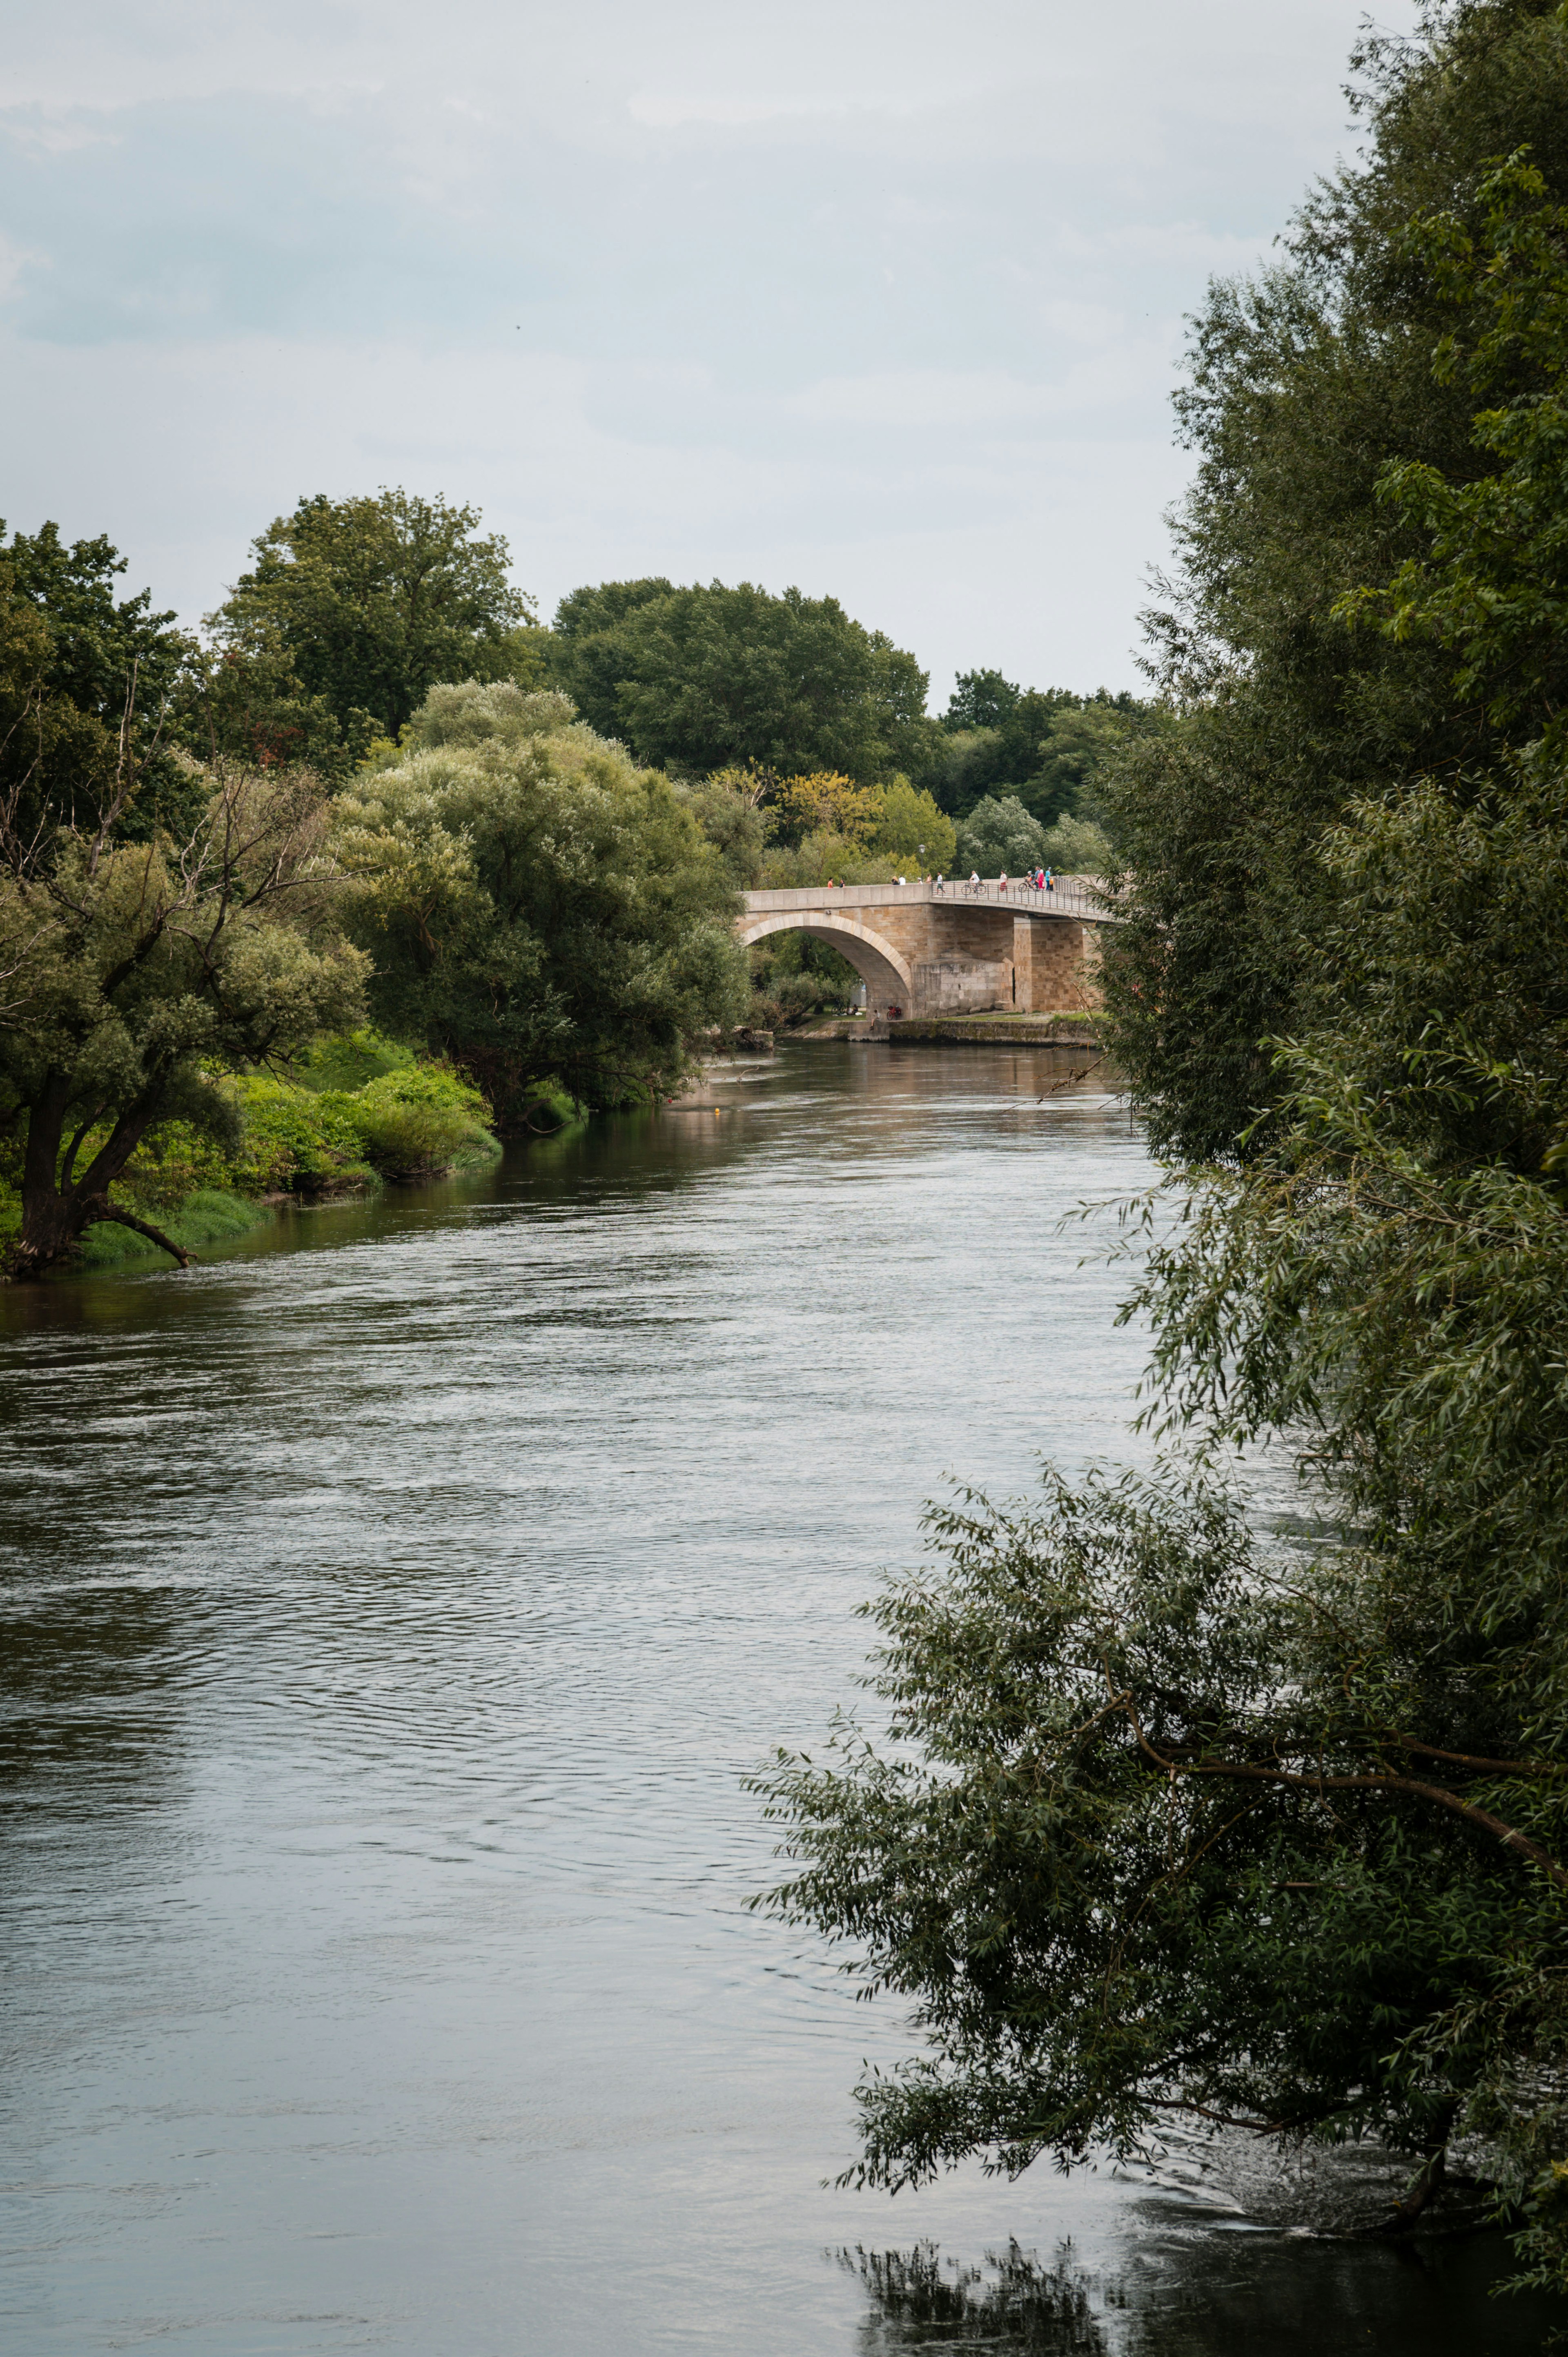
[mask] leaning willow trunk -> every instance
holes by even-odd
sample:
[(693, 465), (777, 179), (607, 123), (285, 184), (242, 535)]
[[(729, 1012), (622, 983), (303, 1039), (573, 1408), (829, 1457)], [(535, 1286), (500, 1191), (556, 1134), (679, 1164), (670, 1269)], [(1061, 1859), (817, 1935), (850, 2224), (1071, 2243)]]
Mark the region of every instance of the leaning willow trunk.
[(83, 1173), (75, 1177), (76, 1156), (99, 1115), (90, 1112), (61, 1154), (70, 1088), (63, 1074), (51, 1073), (28, 1108), (28, 1127), (21, 1185), (23, 1216), (20, 1232), (5, 1257), (5, 1274), (12, 1282), (36, 1277), (70, 1258), (82, 1233), (93, 1223), (109, 1222), (128, 1227), (157, 1244), (183, 1268), (189, 1266), (191, 1255), (155, 1225), (111, 1202), (110, 1192), (155, 1116), (155, 1104), (144, 1098), (125, 1109)]

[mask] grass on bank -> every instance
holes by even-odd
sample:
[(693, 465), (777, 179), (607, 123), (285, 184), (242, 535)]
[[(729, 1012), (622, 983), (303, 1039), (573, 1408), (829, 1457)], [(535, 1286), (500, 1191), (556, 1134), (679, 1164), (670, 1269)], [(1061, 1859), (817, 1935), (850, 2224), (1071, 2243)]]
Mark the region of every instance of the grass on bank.
[[(484, 1095), (446, 1064), (422, 1060), (408, 1047), (367, 1028), (319, 1042), (289, 1080), (266, 1071), (230, 1075), (222, 1083), (235, 1114), (233, 1135), (222, 1141), (177, 1120), (151, 1130), (113, 1190), (116, 1203), (157, 1225), (188, 1251), (232, 1241), (266, 1221), (282, 1200), (317, 1200), (482, 1165), (501, 1152)], [(160, 1257), (159, 1248), (132, 1230), (101, 1222), (85, 1232), (79, 1252), (80, 1265), (103, 1269)], [(0, 1146), (0, 1242), (20, 1230), (20, 1139)], [(547, 1094), (532, 1115), (532, 1125), (546, 1132), (577, 1116), (572, 1099)], [(101, 1139), (89, 1135), (77, 1159), (85, 1168)]]

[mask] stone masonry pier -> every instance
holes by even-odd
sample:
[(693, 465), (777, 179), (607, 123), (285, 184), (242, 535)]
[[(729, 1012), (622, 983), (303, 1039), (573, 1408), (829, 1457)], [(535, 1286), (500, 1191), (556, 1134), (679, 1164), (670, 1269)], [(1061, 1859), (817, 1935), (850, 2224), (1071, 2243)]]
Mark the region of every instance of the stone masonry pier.
[(1031, 1012), (1087, 1011), (1101, 1004), (1096, 977), (1101, 925), (1115, 921), (1089, 877), (1065, 877), (1049, 891), (1035, 891), (1008, 882), (878, 885), (749, 892), (736, 932), (747, 946), (782, 931), (800, 931), (837, 949), (867, 983), (867, 1012), (877, 1021), (961, 1015), (1000, 1009)]

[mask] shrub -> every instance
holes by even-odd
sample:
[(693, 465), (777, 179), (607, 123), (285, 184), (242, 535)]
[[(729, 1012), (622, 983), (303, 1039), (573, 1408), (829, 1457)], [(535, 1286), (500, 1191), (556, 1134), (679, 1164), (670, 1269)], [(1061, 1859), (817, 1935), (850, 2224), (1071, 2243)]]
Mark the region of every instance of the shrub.
[(340, 1091), (312, 1092), (263, 1072), (239, 1076), (231, 1085), (240, 1103), (244, 1132), (232, 1166), (236, 1185), (249, 1194), (291, 1191), (312, 1193), (338, 1191), (372, 1177), (353, 1113), (354, 1096)]
[(350, 1097), (338, 1099), (355, 1127), (364, 1157), (381, 1176), (395, 1177), (489, 1158), (499, 1150), (487, 1125), (490, 1111), (482, 1093), (445, 1065), (424, 1064), (387, 1071)]

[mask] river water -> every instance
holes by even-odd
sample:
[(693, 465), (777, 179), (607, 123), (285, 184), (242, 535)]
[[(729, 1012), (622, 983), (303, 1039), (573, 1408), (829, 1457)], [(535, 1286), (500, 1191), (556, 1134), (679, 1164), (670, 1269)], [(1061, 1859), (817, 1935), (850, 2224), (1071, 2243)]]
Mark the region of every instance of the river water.
[(1144, 1345), (1112, 1318), (1125, 1280), (1056, 1224), (1079, 1201), (1126, 1194), (1152, 1175), (1124, 1109), (1057, 1053), (801, 1043), (718, 1084), (721, 1108), (602, 1123), (445, 1187), (295, 1217), (199, 1269), (67, 1280), (0, 1301), (6, 1630), (13, 1703), (3, 1759), (8, 1915), (5, 2348), (77, 2357), (155, 2347), (206, 2356), (851, 2357), (932, 2348), (1176, 2357), (1375, 2350), (1383, 2357), (1477, 2357), (1540, 2347), (1542, 2313), (1484, 2297), (1499, 2258), (1484, 2241), (1397, 2253), (1257, 2225), (1165, 2183), (1034, 2171), (1012, 2185), (972, 2170), (897, 2200), (822, 2189), (854, 2155), (849, 2091), (863, 2061), (905, 2050), (897, 2016), (853, 2005), (818, 1951), (743, 1904), (771, 1875), (768, 1835), (739, 1779), (777, 1743), (810, 1743), (854, 1691), (878, 1567), (916, 1559), (921, 1506), (949, 1475), (1016, 1491), (1043, 1451), (1069, 1465), (1145, 1453), (1125, 1430)]

